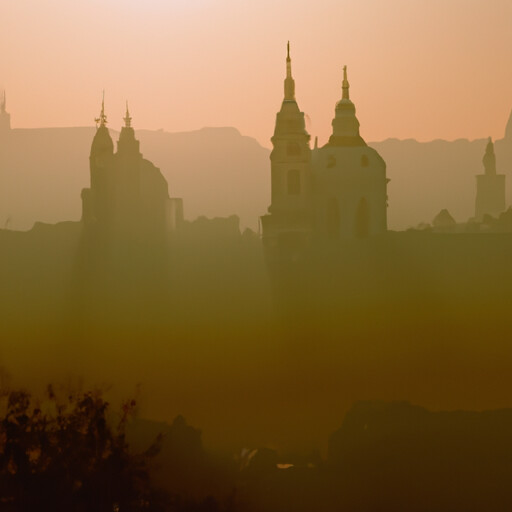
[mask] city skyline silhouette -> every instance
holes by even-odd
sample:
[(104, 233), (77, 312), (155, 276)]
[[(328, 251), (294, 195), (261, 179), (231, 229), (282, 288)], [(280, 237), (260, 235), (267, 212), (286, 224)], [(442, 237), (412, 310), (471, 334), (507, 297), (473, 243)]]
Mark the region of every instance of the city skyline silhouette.
[(512, 269), (512, 123), (510, 3), (457, 0), (428, 2), (331, 0), (242, 3), (232, 0), (51, 2), (5, 0), (0, 46), (7, 49), (0, 61), (0, 510), (30, 510), (130, 512), (237, 512), (418, 510), (429, 511), (507, 510), (511, 508), (512, 349), (509, 307)]

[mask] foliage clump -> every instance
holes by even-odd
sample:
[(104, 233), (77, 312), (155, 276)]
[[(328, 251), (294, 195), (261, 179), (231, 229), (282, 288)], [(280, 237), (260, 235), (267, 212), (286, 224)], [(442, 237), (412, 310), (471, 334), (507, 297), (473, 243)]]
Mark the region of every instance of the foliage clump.
[(165, 509), (164, 498), (151, 488), (147, 460), (158, 452), (159, 438), (144, 454), (131, 454), (125, 438), (125, 426), (136, 405), (132, 400), (123, 405), (117, 426), (112, 427), (107, 417), (108, 405), (100, 392), (88, 392), (68, 395), (64, 400), (58, 398), (50, 385), (44, 400), (40, 401), (25, 391), (4, 391), (0, 397), (0, 511), (81, 511), (110, 512), (155, 511)]

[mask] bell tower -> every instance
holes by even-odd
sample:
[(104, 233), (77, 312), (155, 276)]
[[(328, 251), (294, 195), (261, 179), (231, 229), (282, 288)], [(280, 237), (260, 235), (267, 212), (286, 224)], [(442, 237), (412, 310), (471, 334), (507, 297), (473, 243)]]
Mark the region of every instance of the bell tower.
[(264, 242), (267, 246), (280, 246), (286, 240), (286, 245), (296, 246), (302, 244), (310, 237), (311, 221), (312, 185), (310, 136), (306, 130), (304, 113), (300, 111), (295, 96), (295, 82), (292, 75), (290, 52), (290, 46), (288, 41), (286, 63), (286, 76), (284, 82), (284, 98), (279, 112), (277, 113), (274, 134), (271, 140), (273, 148), (270, 156), (271, 166), (271, 203), (268, 209), (268, 214), (262, 217), (263, 236)]
[(490, 137), (485, 152), (482, 162), (484, 166), (484, 174), (477, 175), (477, 191), (475, 209), (475, 216), (478, 221), (481, 221), (484, 215), (488, 214), (496, 217), (505, 210), (505, 175), (496, 173), (496, 159), (494, 151), (494, 145)]
[(284, 81), (284, 98), (280, 110), (277, 114), (274, 134), (271, 140), (273, 147), (270, 157), (271, 163), (271, 204), (269, 208), (269, 213), (284, 214), (306, 209), (309, 205), (311, 186), (311, 173), (310, 169), (311, 151), (309, 144), (310, 136), (306, 130), (305, 125), (304, 113), (300, 111), (295, 98), (295, 82), (292, 76), (290, 52), (290, 46), (288, 41), (286, 64), (286, 77)]
[(109, 203), (108, 198), (111, 191), (111, 182), (112, 180), (110, 168), (114, 152), (114, 145), (107, 126), (107, 117), (105, 113), (104, 94), (103, 96), (100, 116), (96, 119), (97, 129), (91, 147), (90, 158), (90, 188), (82, 189), (82, 221), (87, 224), (97, 221), (104, 221), (109, 215)]

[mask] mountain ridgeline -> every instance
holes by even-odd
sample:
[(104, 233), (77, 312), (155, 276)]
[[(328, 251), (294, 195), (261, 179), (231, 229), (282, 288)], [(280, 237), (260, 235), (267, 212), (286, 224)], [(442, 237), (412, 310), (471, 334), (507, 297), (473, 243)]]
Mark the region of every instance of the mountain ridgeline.
[[(235, 128), (205, 128), (197, 131), (178, 133), (144, 130), (135, 131), (145, 155), (159, 168), (168, 182), (171, 195), (184, 198), (186, 219), (192, 220), (199, 216), (224, 217), (234, 214), (239, 215), (242, 228), (258, 229), (258, 218), (265, 213), (270, 201), (270, 150), (260, 145), (255, 139), (241, 135)], [(89, 174), (88, 152), (95, 132), (93, 127), (69, 128), (15, 129), (0, 134), (0, 226), (18, 230), (29, 230), (36, 221), (50, 223), (80, 219), (80, 192), (88, 184)], [(400, 230), (430, 222), (440, 210), (447, 208), (457, 222), (465, 222), (475, 214), (476, 176), (483, 171), (482, 158), (487, 142), (487, 137), (472, 141), (467, 140), (422, 142), (392, 139), (369, 143), (384, 159), (387, 165), (389, 206), (388, 211), (388, 227), (392, 230)], [(512, 196), (512, 136), (496, 141), (495, 147), (498, 172), (506, 175), (507, 207)]]

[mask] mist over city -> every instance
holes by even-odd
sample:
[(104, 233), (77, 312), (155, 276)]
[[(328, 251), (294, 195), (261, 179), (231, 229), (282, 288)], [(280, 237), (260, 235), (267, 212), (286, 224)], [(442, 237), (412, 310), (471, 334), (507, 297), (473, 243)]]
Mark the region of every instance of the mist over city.
[(6, 0), (2, 17), (0, 75), (0, 510), (111, 511), (243, 511), (510, 510), (512, 503), (512, 400), (512, 352), (509, 308), (512, 280), (512, 75), (510, 63), (512, 5), (505, 1), (321, 1), (315, 6), (302, 2), (150, 1), (67, 3)]

